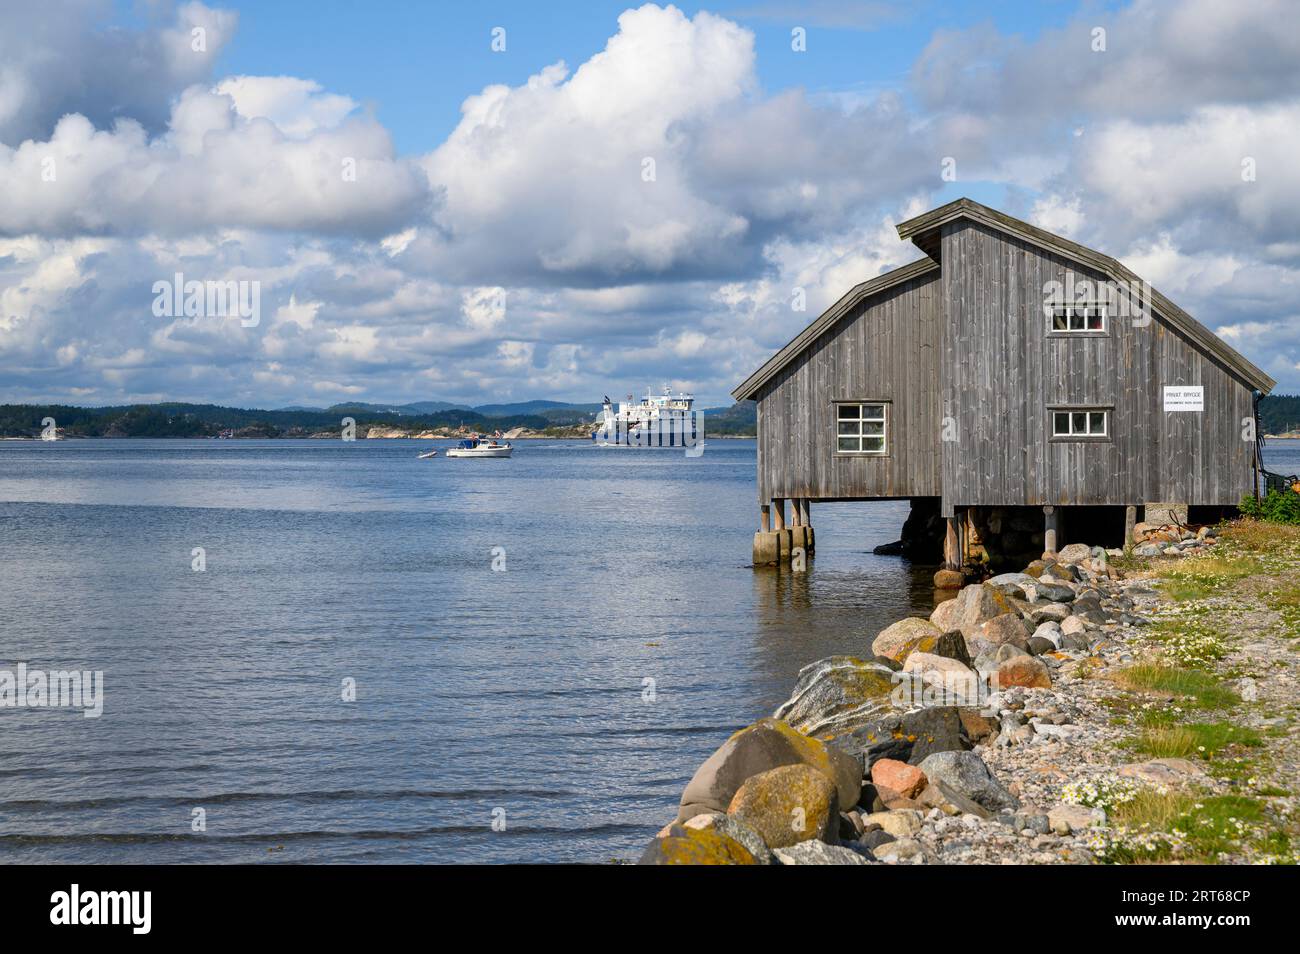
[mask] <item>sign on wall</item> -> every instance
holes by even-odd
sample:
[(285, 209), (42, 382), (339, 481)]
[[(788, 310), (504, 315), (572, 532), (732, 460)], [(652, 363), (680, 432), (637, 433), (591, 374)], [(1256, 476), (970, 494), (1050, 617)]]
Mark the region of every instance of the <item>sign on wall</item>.
[(1203, 386), (1164, 386), (1164, 412), (1194, 411), (1198, 412), (1203, 411)]

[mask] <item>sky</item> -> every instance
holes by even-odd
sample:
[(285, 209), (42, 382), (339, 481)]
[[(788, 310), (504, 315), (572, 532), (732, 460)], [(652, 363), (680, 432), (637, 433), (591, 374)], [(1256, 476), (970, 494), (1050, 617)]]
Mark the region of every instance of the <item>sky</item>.
[[(712, 406), (851, 286), (921, 256), (893, 229), (897, 222), (964, 194), (1119, 258), (1279, 381), (1278, 393), (1300, 393), (1300, 8), (1288, 0), (981, 3), (744, 0), (720, 5), (338, 2), (179, 3), (46, 0), (39, 4), (0, 2), (0, 403), (107, 404), (175, 400), (258, 407), (433, 400), (479, 403), (545, 398), (582, 402), (668, 384)], [(182, 290), (241, 283), (243, 313), (170, 293), (180, 274)]]

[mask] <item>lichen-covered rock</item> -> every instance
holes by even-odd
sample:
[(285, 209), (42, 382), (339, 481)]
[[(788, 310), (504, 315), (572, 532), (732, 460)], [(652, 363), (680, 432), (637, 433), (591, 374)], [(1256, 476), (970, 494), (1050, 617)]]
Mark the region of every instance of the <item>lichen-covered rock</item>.
[(932, 652), (943, 631), (928, 620), (917, 618), (906, 618), (891, 625), (880, 632), (872, 643), (871, 650), (875, 655), (888, 657), (903, 663), (913, 651)]
[(933, 581), (934, 586), (938, 589), (957, 589), (961, 587), (964, 582), (964, 576), (960, 571), (949, 569), (940, 569), (934, 574)]
[(1003, 573), (984, 581), (988, 585), (1027, 600), (1034, 601), (1041, 585), (1037, 579), (1024, 573)]
[(999, 663), (996, 675), (997, 689), (1001, 690), (1016, 686), (1028, 688), (1051, 688), (1051, 680), (1049, 668), (1038, 658), (1026, 655), (1018, 655)]
[(893, 672), (887, 665), (848, 656), (835, 656), (820, 660), (801, 669), (791, 698), (779, 707), (774, 716), (807, 734), (842, 733), (868, 723), (890, 708), (890, 694), (897, 684)]
[(648, 865), (752, 865), (757, 863), (752, 854), (735, 840), (711, 829), (690, 829), (680, 825), (672, 825), (667, 835), (654, 839), (643, 853), (638, 863)]
[(953, 623), (957, 607), (955, 596), (939, 603), (929, 617), (930, 622), (942, 631), (946, 632), (954, 628)]
[(931, 754), (919, 766), (933, 784), (941, 783), (994, 813), (1017, 810), (1020, 801), (998, 781), (981, 758), (972, 751), (951, 751)]
[(989, 619), (980, 626), (977, 636), (996, 646), (1009, 642), (1024, 649), (1027, 645), (1030, 632), (1018, 613), (1007, 613)]
[(1018, 613), (1011, 597), (995, 587), (984, 584), (974, 584), (963, 588), (951, 603), (955, 604), (945, 617), (944, 623), (931, 618), (942, 630), (959, 629), (968, 639), (980, 635), (979, 629), (983, 623), (1003, 614)]
[(781, 865), (869, 865), (873, 863), (858, 852), (846, 847), (829, 845), (819, 841), (805, 841), (789, 847), (775, 849), (773, 854)]
[(768, 848), (781, 848), (811, 839), (834, 842), (838, 834), (839, 804), (835, 785), (822, 773), (807, 765), (787, 765), (758, 774), (747, 780), (736, 793), (728, 809), (729, 814), (758, 832)]
[(739, 843), (752, 855), (756, 863), (762, 865), (773, 864), (773, 859), (760, 834), (751, 827), (738, 819), (724, 813), (711, 813), (695, 816), (682, 824), (686, 829), (712, 830)]
[(842, 803), (850, 806), (857, 803), (863, 774), (861, 762), (846, 751), (805, 735), (778, 719), (763, 719), (734, 734), (700, 766), (686, 787), (681, 798), (678, 817), (681, 822), (700, 814), (726, 812), (736, 792), (750, 777), (780, 766), (803, 764), (822, 772), (836, 786)]

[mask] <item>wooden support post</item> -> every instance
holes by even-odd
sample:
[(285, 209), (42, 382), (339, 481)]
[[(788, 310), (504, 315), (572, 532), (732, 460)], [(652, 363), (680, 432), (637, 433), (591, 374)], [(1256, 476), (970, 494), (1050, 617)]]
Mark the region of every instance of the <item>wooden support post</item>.
[(1050, 555), (1054, 557), (1057, 552), (1058, 545), (1059, 513), (1054, 506), (1047, 505), (1043, 507), (1044, 513), (1044, 558)]
[(770, 532), (771, 526), (771, 516), (770, 505), (765, 504), (760, 507), (761, 513), (761, 531), (765, 533)]
[(945, 517), (945, 528), (943, 562), (944, 568), (950, 570), (959, 570), (962, 564), (962, 560), (958, 526), (958, 517)]
[(1125, 507), (1125, 522), (1123, 542), (1124, 549), (1131, 548), (1134, 544), (1134, 530), (1136, 522), (1136, 506), (1130, 505)]
[(780, 531), (785, 529), (785, 500), (781, 498), (774, 498), (772, 502), (772, 507), (773, 529)]

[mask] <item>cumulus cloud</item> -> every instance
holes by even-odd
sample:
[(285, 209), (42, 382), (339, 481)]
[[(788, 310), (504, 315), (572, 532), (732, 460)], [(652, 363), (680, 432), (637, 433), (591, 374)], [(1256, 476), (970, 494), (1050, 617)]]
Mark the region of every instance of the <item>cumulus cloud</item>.
[[(397, 156), (387, 131), (350, 96), (308, 78), (280, 75), (212, 76), (213, 57), (234, 31), (234, 14), (193, 4), (168, 9), (136, 32), (105, 25), (110, 5), (62, 0), (53, 12), (93, 26), (43, 32), (35, 9), (3, 12), (0, 45), (0, 386), (7, 400), (208, 400), (255, 406), (361, 400), (588, 398), (666, 380), (715, 402), (853, 285), (920, 256), (892, 225), (970, 187), (1001, 190), (1007, 210), (1121, 258), (1293, 389), (1300, 383), (1296, 291), (1300, 284), (1300, 244), (1290, 227), (1300, 195), (1293, 155), (1300, 114), (1293, 39), (1257, 24), (1279, 12), (1272, 0), (1176, 6), (1151, 0), (1076, 18), (1027, 42), (984, 27), (936, 34), (898, 87), (844, 97), (764, 88), (752, 33), (731, 18), (649, 5), (623, 13), (604, 48), (573, 68), (556, 62), (519, 84), (467, 91), (459, 123), (428, 156)], [(179, 272), (202, 281), (259, 281), (263, 319), (256, 328), (212, 317), (154, 317), (151, 284)], [(74, 80), (52, 77), (47, 58), (67, 53), (84, 59)], [(191, 58), (184, 41), (195, 24), (207, 24), (208, 56)], [(822, 18), (871, 14), (874, 4), (821, 4)], [(940, 160), (957, 159), (958, 182), (940, 181)], [(1107, 51), (1089, 50), (1094, 25), (1106, 28)]]
[(43, 0), (39, 3), (7, 3), (0, 6), (0, 142), (12, 144), (48, 138), (60, 118), (73, 112), (84, 116), (96, 127), (105, 128), (119, 120), (130, 119), (151, 132), (161, 131), (166, 122), (172, 97), (181, 90), (208, 77), (217, 58), (237, 29), (238, 15), (232, 11), (213, 9), (197, 2), (162, 6), (154, 23), (142, 30), (130, 30), (109, 23), (115, 5), (108, 0)]

